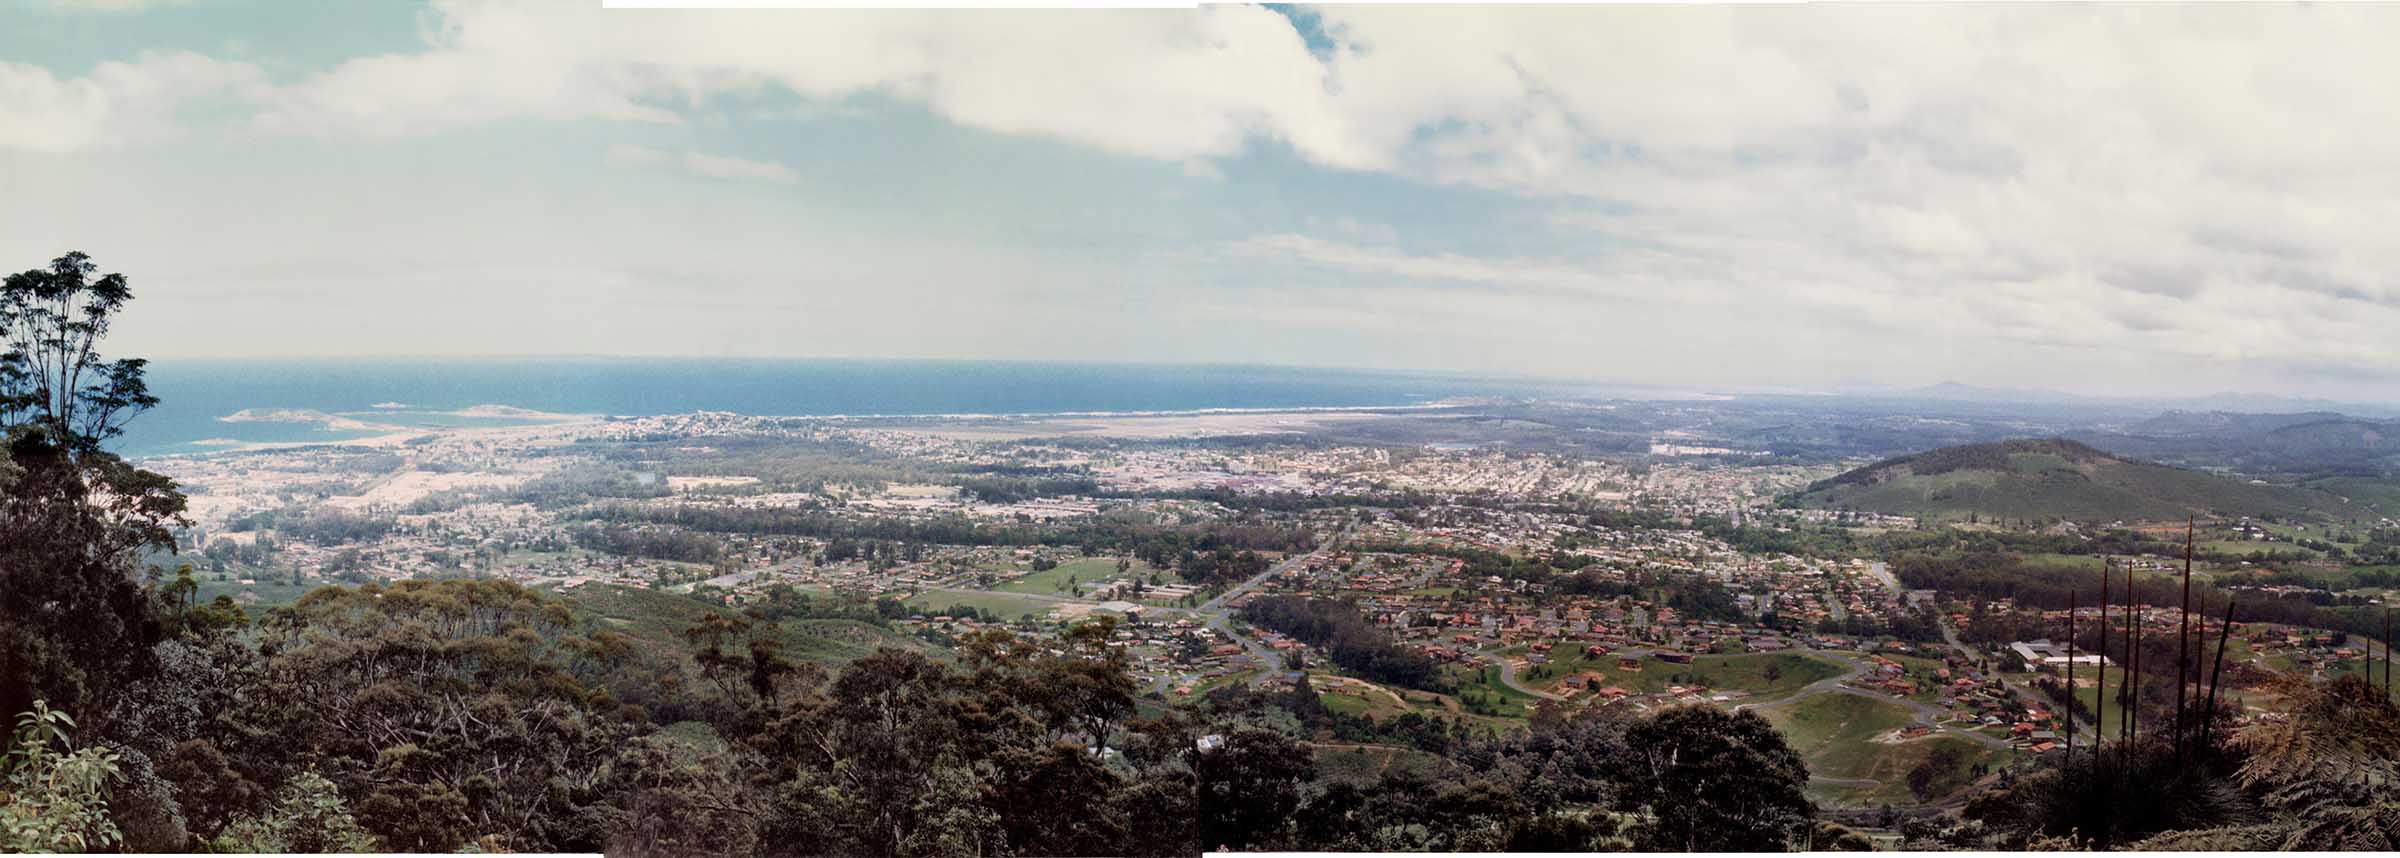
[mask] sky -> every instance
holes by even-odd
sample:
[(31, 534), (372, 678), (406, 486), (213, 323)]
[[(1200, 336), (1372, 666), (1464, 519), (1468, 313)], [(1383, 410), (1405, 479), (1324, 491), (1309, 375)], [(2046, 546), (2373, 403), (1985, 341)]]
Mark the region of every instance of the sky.
[(2230, 390), (2387, 401), (2400, 396), (2400, 56), (2400, 8), (2380, 6), (2177, 6), (1259, 7), (1067, 12), (601, 10), (596, 2), (0, 1), (0, 267), (24, 270), (72, 248), (131, 278), (137, 298), (115, 331), (113, 351), (154, 357), (548, 355), (882, 357), (1256, 363), (1497, 373), (1604, 382), (1815, 389), (1960, 383), (2102, 394), (2193, 395)]

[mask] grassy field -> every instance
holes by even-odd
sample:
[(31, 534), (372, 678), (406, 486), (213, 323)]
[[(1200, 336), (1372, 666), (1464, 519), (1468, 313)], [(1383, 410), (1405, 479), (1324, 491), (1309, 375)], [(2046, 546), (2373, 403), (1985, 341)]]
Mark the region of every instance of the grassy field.
[(1889, 702), (1855, 694), (1820, 694), (1796, 703), (1757, 710), (1785, 734), (1788, 744), (1803, 757), (1813, 775), (1831, 778), (1873, 780), (1874, 784), (1816, 784), (1809, 791), (1822, 802), (1845, 805), (1898, 804), (1917, 800), (1907, 784), (1909, 773), (1939, 752), (1950, 752), (1952, 764), (1934, 776), (1933, 798), (1965, 787), (1976, 764), (2002, 762), (2015, 752), (1991, 747), (1964, 738), (1940, 735), (1894, 743), (1872, 741), (1915, 720), (1909, 709)]
[(2030, 565), (2067, 569), (2078, 569), (2091, 572), (2096, 576), (2102, 567), (2103, 559), (2096, 555), (2078, 555), (2038, 552), (2021, 555), (2025, 562)]
[(1843, 665), (1821, 657), (1791, 653), (1716, 655), (1699, 656), (1691, 665), (1679, 665), (1644, 657), (1641, 672), (1618, 671), (1616, 654), (1592, 657), (1577, 653), (1536, 670), (1521, 671), (1518, 679), (1529, 687), (1546, 688), (1559, 679), (1584, 671), (1595, 671), (1607, 677), (1600, 682), (1638, 693), (1661, 692), (1671, 685), (1699, 685), (1715, 690), (1750, 691), (1753, 697), (1770, 700), (1791, 694), (1811, 683), (1845, 673)]
[[(1459, 697), (1369, 683), (1362, 687), (1357, 677), (1348, 677), (1350, 684), (1320, 689), (1320, 701), (1332, 711), (1381, 719), (1414, 712), (1424, 716), (1462, 720), (1475, 726), (1501, 730), (1517, 729), (1538, 699), (1492, 683), (1479, 682), (1473, 669), (1452, 667), (1449, 674), (1459, 682), (1462, 693), (1472, 693), (1494, 699), (1499, 715), (1481, 715), (1466, 712)], [(1310, 671), (1315, 676), (1344, 676), (1328, 670), (1319, 669)]]
[[(2077, 672), (2078, 687), (2075, 694), (2094, 713), (2100, 716), (2111, 731), (2124, 721), (2127, 709), (2118, 703), (2117, 691), (2125, 686), (2125, 671), (2120, 667), (2114, 666), (2106, 667), (2107, 705), (2104, 711), (2099, 705), (2100, 687), (2094, 680), (2093, 671), (2087, 666), (2079, 666)], [(2171, 678), (2167, 684), (2172, 685)]]
[(1491, 714), (1505, 718), (1522, 718), (1528, 714), (1528, 708), (1539, 699), (1509, 686), (1500, 680), (1500, 669), (1495, 666), (1484, 666), (1480, 668), (1450, 667), (1450, 675), (1458, 683), (1460, 699), (1472, 696), (1488, 701), (1492, 704)]
[(1178, 705), (1188, 704), (1206, 696), (1210, 691), (1235, 684), (1248, 682), (1259, 675), (1259, 670), (1249, 669), (1240, 671), (1221, 677), (1206, 680), (1196, 683), (1190, 695), (1176, 694), (1171, 687), (1165, 695), (1166, 699)]
[[(1079, 596), (1081, 591), (1101, 582), (1122, 576), (1116, 570), (1116, 557), (1095, 557), (1071, 561), (1047, 570), (1032, 572), (1022, 577), (998, 584), (993, 589), (1006, 592), (1067, 596)], [(1128, 569), (1126, 575), (1147, 575), (1154, 570), (1146, 563), (1136, 559)]]
[(2211, 551), (2244, 557), (2253, 553), (2276, 554), (2299, 554), (2313, 557), (2320, 556), (2320, 552), (2302, 547), (2293, 543), (2252, 540), (2208, 540), (2197, 543), (2200, 551)]
[(1003, 621), (1013, 621), (1023, 617), (1044, 615), (1057, 607), (1056, 603), (1008, 592), (981, 592), (927, 591), (905, 600), (905, 604), (923, 610), (936, 610), (964, 606), (990, 612)]
[(1380, 703), (1366, 695), (1328, 691), (1320, 694), (1320, 700), (1327, 710), (1340, 714), (1362, 716), (1377, 719), (1397, 713), (1394, 707), (1386, 703)]
[[(1358, 715), (1379, 720), (1418, 710), (1397, 697), (1406, 692), (1377, 685), (1364, 685), (1353, 681), (1322, 689), (1318, 697), (1329, 710), (1346, 714)], [(1329, 675), (1322, 671), (1311, 671), (1312, 675)]]
[[(1914, 800), (1934, 800), (1953, 793), (1971, 783), (1973, 767), (1980, 763), (2000, 763), (2016, 752), (1993, 748), (1960, 737), (1936, 736), (1892, 745), (1869, 745), (1875, 750), (1861, 776), (1879, 781), (1881, 785), (1867, 791), (1864, 798), (1875, 803), (1902, 803)], [(1952, 763), (1936, 774), (1927, 796), (1919, 797), (1911, 792), (1908, 782), (1910, 772), (1944, 749), (1952, 754)]]
[(1757, 710), (1783, 733), (1791, 747), (1807, 761), (1813, 774), (1842, 778), (1869, 778), (1877, 758), (1889, 747), (1868, 741), (1876, 736), (1904, 726), (1916, 720), (1908, 708), (1886, 701), (1841, 692), (1816, 695), (1789, 705), (1766, 707)]

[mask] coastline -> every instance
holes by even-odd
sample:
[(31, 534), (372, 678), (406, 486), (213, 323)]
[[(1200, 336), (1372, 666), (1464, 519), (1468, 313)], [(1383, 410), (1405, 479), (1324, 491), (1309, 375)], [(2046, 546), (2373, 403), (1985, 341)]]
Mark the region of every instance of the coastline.
[[(363, 436), (323, 440), (261, 441), (215, 438), (184, 443), (212, 445), (213, 449), (128, 457), (137, 461), (167, 461), (315, 447), (391, 448), (425, 437), (500, 439), (532, 432), (594, 427), (648, 420), (711, 417), (759, 421), (813, 421), (835, 424), (877, 423), (880, 427), (960, 440), (989, 440), (1054, 436), (1146, 438), (1205, 437), (1250, 434), (1291, 434), (1322, 423), (1362, 419), (1385, 414), (1423, 413), (1492, 402), (1503, 397), (1452, 397), (1425, 403), (1385, 406), (1318, 406), (1106, 411), (1010, 412), (998, 413), (769, 415), (707, 410), (648, 415), (569, 414), (494, 405), (430, 413), (453, 415), (484, 408), (509, 409), (534, 423), (494, 426), (364, 424), (365, 428), (390, 430)], [(326, 416), (346, 419), (350, 414), (336, 411)], [(219, 418), (220, 422), (251, 422), (247, 420)]]

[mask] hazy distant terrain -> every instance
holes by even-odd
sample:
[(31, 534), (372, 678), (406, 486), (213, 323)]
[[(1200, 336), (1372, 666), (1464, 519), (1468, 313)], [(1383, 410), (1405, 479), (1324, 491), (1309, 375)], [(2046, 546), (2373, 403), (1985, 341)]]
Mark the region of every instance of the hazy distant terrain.
[(1856, 510), (1935, 519), (2004, 518), (2028, 520), (2059, 519), (2096, 522), (2168, 519), (2190, 515), (2266, 517), (2348, 521), (2367, 516), (2368, 510), (2333, 493), (2303, 486), (2275, 485), (2123, 458), (2068, 439), (2010, 441), (1949, 447), (1887, 459), (1818, 483), (1792, 498), (1796, 506)]
[(2246, 472), (2304, 475), (2390, 475), (2400, 470), (2400, 421), (2357, 417), (2333, 412), (2274, 414), (2171, 411), (2116, 431), (2077, 432), (2076, 438), (2117, 453), (2177, 463), (2230, 468)]

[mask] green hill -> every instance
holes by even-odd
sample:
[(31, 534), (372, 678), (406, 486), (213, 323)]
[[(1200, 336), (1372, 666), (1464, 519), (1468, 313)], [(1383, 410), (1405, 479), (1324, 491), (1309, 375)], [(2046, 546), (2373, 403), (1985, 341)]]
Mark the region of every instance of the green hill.
[(2028, 439), (1949, 447), (1888, 459), (1819, 482), (1788, 499), (1793, 506), (1844, 509), (1945, 520), (1970, 518), (2055, 519), (2091, 522), (2180, 519), (2188, 514), (2321, 520), (2358, 518), (2367, 512), (2333, 493), (2295, 486), (2268, 484), (2124, 458), (2066, 439)]

